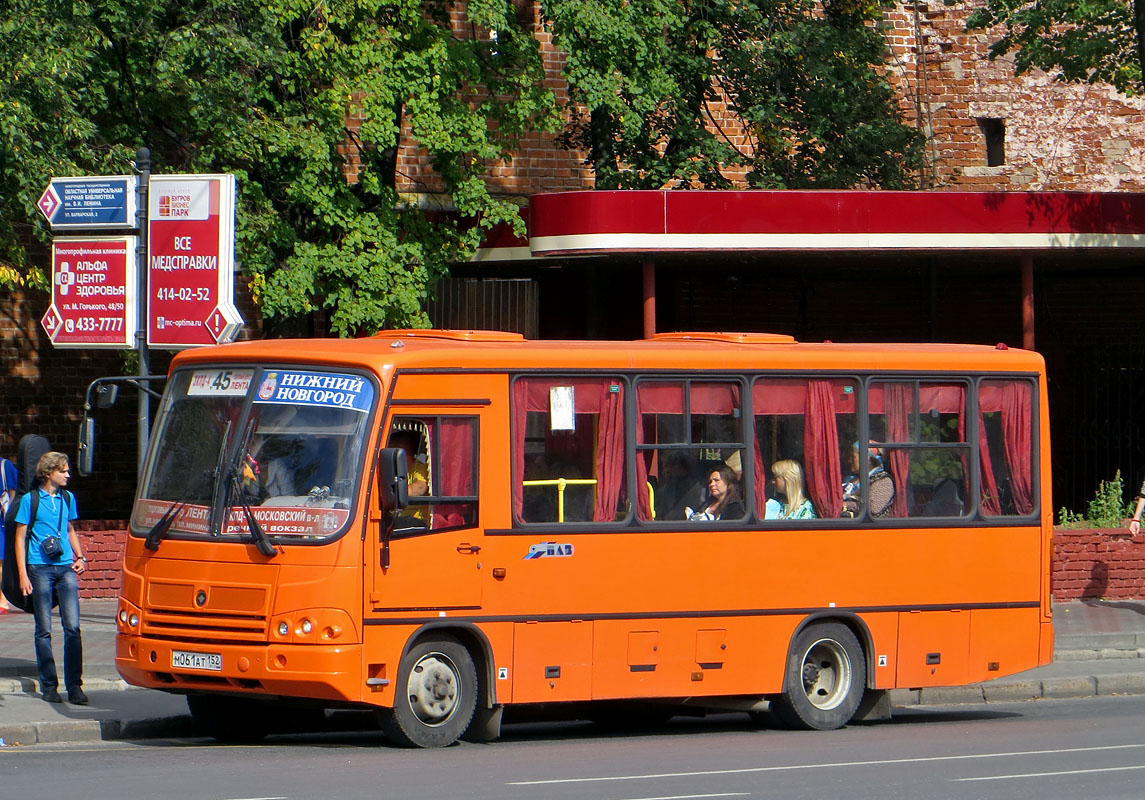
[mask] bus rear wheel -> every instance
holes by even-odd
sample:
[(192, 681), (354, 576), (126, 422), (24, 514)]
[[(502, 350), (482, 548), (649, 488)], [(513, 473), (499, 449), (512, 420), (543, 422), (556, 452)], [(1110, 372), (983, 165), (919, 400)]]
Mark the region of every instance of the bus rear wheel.
[(772, 702), (772, 711), (787, 727), (808, 730), (830, 730), (839, 728), (849, 722), (856, 712), (864, 694), (866, 681), (866, 665), (861, 645), (850, 629), (840, 623), (822, 623), (809, 625), (795, 637), (788, 655), (783, 694)]
[(389, 740), (402, 746), (428, 748), (445, 747), (459, 739), (469, 726), (476, 708), (477, 686), (476, 668), (468, 650), (452, 637), (423, 641), (409, 650), (400, 663), (396, 685), (396, 695), (393, 709), (382, 717), (382, 726)]

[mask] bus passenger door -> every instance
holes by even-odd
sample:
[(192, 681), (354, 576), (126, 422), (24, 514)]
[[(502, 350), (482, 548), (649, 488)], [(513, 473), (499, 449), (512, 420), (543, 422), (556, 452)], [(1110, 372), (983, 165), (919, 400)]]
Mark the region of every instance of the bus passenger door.
[(409, 506), (401, 512), (388, 539), (384, 535), (381, 523), (369, 526), (374, 540), (366, 552), (372, 555), (372, 576), (366, 613), (401, 610), (442, 612), (478, 609), (481, 605), (481, 570), (483, 538), (478, 518), (478, 463), (482, 408), (420, 407), (404, 404), (391, 413), (383, 440), (385, 446), (405, 449), (409, 471)]

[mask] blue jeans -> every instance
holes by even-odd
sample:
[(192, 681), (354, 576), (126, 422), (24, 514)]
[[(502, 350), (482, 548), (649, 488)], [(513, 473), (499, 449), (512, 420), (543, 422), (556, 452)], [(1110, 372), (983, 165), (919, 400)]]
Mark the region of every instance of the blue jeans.
[(61, 623), (64, 635), (64, 659), (65, 687), (69, 690), (82, 687), (82, 646), (79, 616), (78, 583), (76, 574), (69, 565), (45, 565), (27, 564), (28, 574), (33, 587), (33, 598), (35, 626), (35, 650), (42, 691), (58, 688), (58, 678), (51, 643), (51, 615), (54, 593), (58, 599)]

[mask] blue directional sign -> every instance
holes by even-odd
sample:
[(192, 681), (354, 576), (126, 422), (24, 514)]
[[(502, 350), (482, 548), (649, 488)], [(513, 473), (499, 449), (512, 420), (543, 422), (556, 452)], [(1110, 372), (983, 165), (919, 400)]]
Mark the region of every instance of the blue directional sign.
[(132, 228), (136, 226), (136, 186), (137, 180), (135, 176), (100, 176), (84, 177), (53, 178), (37, 204), (53, 229)]

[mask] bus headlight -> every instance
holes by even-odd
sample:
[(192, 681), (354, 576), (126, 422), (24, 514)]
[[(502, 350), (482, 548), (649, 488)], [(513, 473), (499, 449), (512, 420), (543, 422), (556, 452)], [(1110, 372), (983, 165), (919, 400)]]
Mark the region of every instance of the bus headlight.
[(278, 634), (281, 636), (285, 636), (289, 635), (290, 631), (290, 627), (287, 621), (284, 620), (279, 622), (278, 629)]

